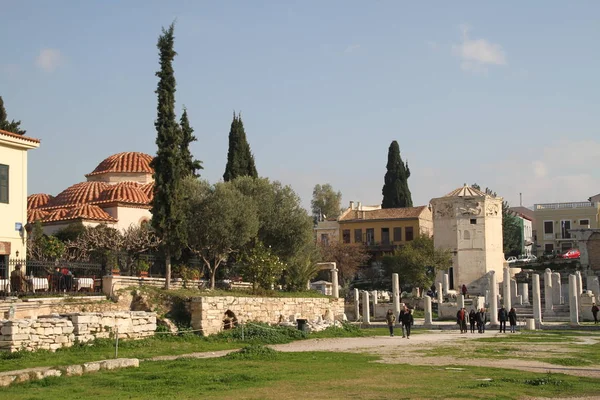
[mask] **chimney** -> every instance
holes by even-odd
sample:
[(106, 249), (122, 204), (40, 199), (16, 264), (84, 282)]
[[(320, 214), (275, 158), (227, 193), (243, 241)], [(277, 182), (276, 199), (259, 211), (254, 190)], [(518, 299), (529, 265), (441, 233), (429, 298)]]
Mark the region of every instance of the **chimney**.
[(365, 211), (362, 211), (361, 214), (361, 218), (364, 219), (365, 219)]
[(352, 210), (354, 210), (354, 201), (350, 201), (349, 204), (349, 208)]
[(362, 203), (360, 202), (357, 203), (357, 208), (358, 210), (362, 210)]

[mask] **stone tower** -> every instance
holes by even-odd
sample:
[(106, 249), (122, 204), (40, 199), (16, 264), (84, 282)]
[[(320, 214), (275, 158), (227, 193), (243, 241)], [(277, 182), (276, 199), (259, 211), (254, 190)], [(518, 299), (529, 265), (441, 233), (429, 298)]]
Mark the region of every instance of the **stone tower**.
[(453, 253), (453, 263), (450, 280), (452, 288), (458, 290), (462, 284), (466, 284), (470, 292), (474, 289), (482, 293), (487, 282), (480, 282), (481, 278), (491, 271), (496, 271), (496, 277), (501, 280), (505, 261), (503, 251), (502, 220), (502, 198), (490, 196), (465, 184), (465, 185), (449, 193), (443, 197), (432, 199), (431, 204), (433, 213), (434, 241), (436, 248), (449, 248)]

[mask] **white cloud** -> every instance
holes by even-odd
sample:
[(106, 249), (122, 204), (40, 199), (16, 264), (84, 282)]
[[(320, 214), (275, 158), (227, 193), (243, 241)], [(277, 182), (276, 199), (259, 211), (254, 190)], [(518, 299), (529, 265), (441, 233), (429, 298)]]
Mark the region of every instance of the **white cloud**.
[(469, 27), (461, 24), (460, 29), (462, 33), (462, 40), (460, 44), (456, 44), (451, 47), (453, 51), (461, 60), (461, 68), (466, 71), (486, 73), (488, 65), (507, 65), (507, 57), (501, 45), (492, 43), (485, 39), (471, 39), (469, 36)]
[(60, 51), (56, 49), (46, 48), (41, 50), (36, 60), (36, 65), (43, 70), (47, 72), (52, 72), (58, 68), (63, 62), (63, 57)]
[(361, 45), (359, 44), (352, 44), (348, 46), (347, 46), (344, 52), (347, 53), (351, 53), (359, 49), (360, 49)]

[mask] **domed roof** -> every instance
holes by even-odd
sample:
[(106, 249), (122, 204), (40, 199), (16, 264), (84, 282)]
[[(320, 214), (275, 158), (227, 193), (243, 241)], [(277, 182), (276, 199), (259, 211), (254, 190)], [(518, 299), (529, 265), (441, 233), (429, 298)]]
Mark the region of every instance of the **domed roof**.
[(154, 196), (154, 182), (152, 182), (145, 184), (141, 185), (140, 189), (141, 189), (148, 198), (150, 202), (153, 200)]
[(79, 219), (88, 220), (108, 222), (116, 222), (117, 220), (112, 217), (98, 206), (89, 204), (83, 204), (72, 207), (56, 209), (45, 218), (43, 222), (53, 222)]
[(43, 222), (47, 222), (56, 221), (62, 220), (65, 215), (67, 214), (68, 210), (69, 209), (63, 208), (58, 208), (47, 212), (47, 216), (45, 217)]
[(97, 202), (115, 202), (147, 205), (150, 201), (149, 199), (141, 188), (141, 185), (138, 185), (133, 182), (124, 182), (113, 185), (111, 185), (102, 192)]
[(462, 185), (464, 186), (458, 188), (447, 194), (443, 197), (487, 197), (486, 193), (485, 193), (466, 184)]
[(27, 223), (33, 223), (37, 221), (41, 221), (45, 219), (48, 215), (48, 212), (38, 209), (33, 208), (35, 209), (28, 209), (27, 214)]
[(53, 197), (47, 194), (41, 193), (37, 193), (39, 194), (33, 194), (28, 196), (27, 199), (27, 209), (30, 210), (41, 208), (47, 205), (47, 204)]
[(96, 181), (89, 181), (87, 182), (82, 182), (71, 186), (60, 193), (54, 198), (49, 201), (45, 207), (45, 208), (62, 207), (72, 205), (77, 205), (89, 203), (97, 201), (101, 194), (109, 185), (105, 183)]
[(153, 170), (150, 166), (150, 162), (152, 161), (153, 157), (147, 154), (138, 152), (123, 152), (111, 156), (105, 159), (90, 173), (86, 175), (86, 177), (108, 173), (147, 173), (152, 174)]

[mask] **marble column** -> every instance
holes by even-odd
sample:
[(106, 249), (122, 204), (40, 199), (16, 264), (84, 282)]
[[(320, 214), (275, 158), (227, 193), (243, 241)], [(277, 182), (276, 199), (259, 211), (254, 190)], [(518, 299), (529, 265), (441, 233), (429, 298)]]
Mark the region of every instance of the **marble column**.
[(425, 305), (425, 310), (424, 315), (425, 319), (424, 324), (426, 326), (431, 326), (432, 324), (432, 308), (431, 297), (429, 296), (425, 296), (424, 307)]
[(560, 273), (556, 272), (554, 272), (551, 277), (552, 283), (552, 291), (553, 295), (552, 298), (553, 304), (558, 305), (562, 304), (562, 287)]
[(447, 274), (443, 274), (443, 294), (446, 295), (447, 295), (450, 289), (449, 286), (449, 275)]
[(374, 306), (378, 304), (378, 292), (379, 291), (376, 290), (372, 291), (373, 300), (372, 301)]
[(332, 296), (335, 298), (339, 298), (339, 289), (338, 274), (338, 270), (335, 266), (335, 263), (333, 263), (333, 268), (331, 269), (332, 287)]
[(577, 284), (578, 276), (571, 274), (569, 277), (569, 301), (570, 321), (570, 325), (575, 326), (579, 325), (579, 321), (578, 298), (579, 296)]
[(513, 303), (517, 303), (518, 305), (518, 297), (517, 284), (516, 280), (511, 279), (510, 281), (511, 293), (511, 302)]
[(360, 301), (359, 297), (360, 295), (359, 290), (355, 288), (354, 291), (354, 295), (355, 315), (355, 320), (357, 321), (359, 320), (360, 312)]
[(443, 287), (442, 283), (438, 282), (436, 288), (437, 286), (437, 296), (438, 304), (442, 304), (443, 302)]
[(546, 312), (553, 312), (553, 301), (552, 278), (552, 274), (551, 270), (547, 267), (544, 274), (544, 290), (545, 308), (544, 308)]
[(586, 277), (587, 289), (591, 290), (597, 301), (598, 302), (600, 303), (600, 281), (598, 277), (590, 275)]
[(367, 291), (363, 291), (362, 306), (363, 315), (363, 319), (362, 320), (363, 324), (370, 324), (370, 310), (369, 306), (370, 306), (369, 296), (369, 292)]
[(532, 298), (533, 309), (533, 313), (534, 319), (536, 323), (536, 327), (539, 328), (542, 324), (541, 299), (541, 294), (539, 274), (532, 274), (532, 292), (533, 300)]
[(498, 326), (498, 286), (495, 271), (490, 271), (490, 295), (489, 310), (489, 314), (490, 326)]
[(399, 314), (400, 310), (400, 301), (399, 280), (399, 276), (397, 273), (393, 273), (392, 276), (392, 290), (394, 311), (396, 316)]
[(461, 294), (459, 294), (457, 298), (457, 305), (459, 310), (465, 307), (464, 296)]
[(510, 310), (512, 302), (510, 301), (512, 300), (511, 293), (511, 288), (510, 269), (508, 268), (504, 268), (503, 287), (503, 303), (504, 307), (508, 310)]
[(519, 292), (522, 296), (522, 300), (523, 304), (529, 304), (529, 288), (528, 283), (522, 283), (520, 284), (519, 285)]
[(577, 290), (577, 294), (580, 295), (583, 293), (583, 289), (582, 276), (580, 271), (576, 271), (575, 273), (576, 277)]
[(485, 303), (488, 304), (490, 303), (490, 290), (488, 289), (486, 290), (485, 291)]
[(476, 311), (480, 310), (481, 308), (485, 308), (486, 300), (485, 302), (485, 297), (481, 296), (477, 296), (479, 297), (476, 297)]

